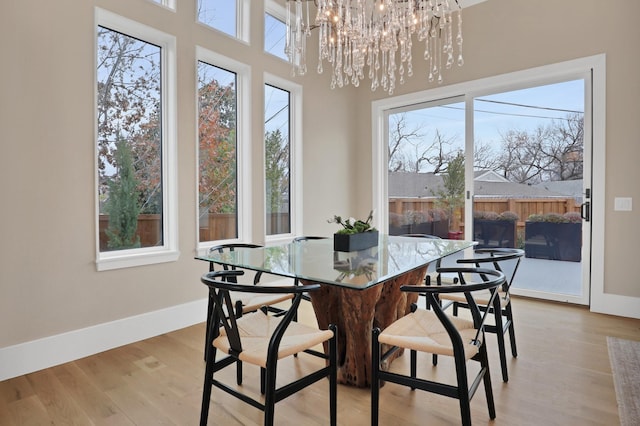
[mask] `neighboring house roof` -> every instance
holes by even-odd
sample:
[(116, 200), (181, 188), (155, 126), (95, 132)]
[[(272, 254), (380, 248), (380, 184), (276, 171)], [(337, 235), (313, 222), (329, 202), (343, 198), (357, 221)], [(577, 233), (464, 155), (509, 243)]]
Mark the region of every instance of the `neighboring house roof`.
[(582, 199), (583, 189), (583, 179), (577, 180), (557, 181), (551, 182), (547, 182), (536, 184), (535, 186), (544, 188), (548, 190), (556, 192), (566, 196), (570, 196), (578, 199)]
[[(494, 172), (475, 172), (475, 196), (487, 196), (513, 198), (535, 198), (572, 196), (579, 202), (581, 198), (582, 181), (568, 181), (570, 185), (563, 182), (547, 182), (546, 184), (532, 185), (510, 182)], [(443, 187), (442, 177), (431, 173), (420, 173), (394, 172), (389, 174), (388, 189), (389, 197), (434, 197)], [(555, 185), (550, 184), (562, 184), (556, 186), (563, 191), (553, 189)]]
[(481, 171), (474, 171), (474, 181), (498, 182), (508, 182), (510, 181), (496, 172), (491, 170), (485, 170)]

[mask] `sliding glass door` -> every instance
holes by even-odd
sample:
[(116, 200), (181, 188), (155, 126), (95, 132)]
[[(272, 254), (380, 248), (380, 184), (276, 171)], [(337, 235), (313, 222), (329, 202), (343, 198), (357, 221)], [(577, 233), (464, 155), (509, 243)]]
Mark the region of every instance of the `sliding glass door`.
[(588, 79), (572, 78), (547, 84), (525, 85), (487, 92), (400, 105), (385, 110), (387, 222), (389, 234), (427, 234), (445, 238), (463, 238), (477, 241), (479, 247), (516, 247), (525, 250), (526, 255), (521, 264), (513, 292), (530, 296), (588, 304), (590, 244), (589, 222), (591, 174), (589, 116), (585, 113)]

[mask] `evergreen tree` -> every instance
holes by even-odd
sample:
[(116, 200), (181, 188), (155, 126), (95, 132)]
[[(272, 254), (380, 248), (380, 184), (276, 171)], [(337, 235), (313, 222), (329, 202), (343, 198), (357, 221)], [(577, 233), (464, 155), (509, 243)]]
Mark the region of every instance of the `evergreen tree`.
[(109, 216), (109, 225), (105, 232), (108, 238), (108, 248), (114, 250), (140, 247), (140, 236), (136, 235), (138, 219), (140, 208), (138, 202), (139, 195), (137, 190), (138, 182), (135, 176), (131, 147), (124, 139), (118, 137), (114, 158), (114, 162), (117, 168), (117, 173), (109, 182), (109, 195), (104, 209)]
[(449, 213), (449, 218), (452, 218), (454, 213), (460, 208), (464, 206), (465, 175), (464, 154), (459, 152), (448, 164), (446, 172), (442, 177), (443, 181), (443, 189), (439, 190), (436, 194), (439, 198), (436, 203), (442, 207), (447, 209)]

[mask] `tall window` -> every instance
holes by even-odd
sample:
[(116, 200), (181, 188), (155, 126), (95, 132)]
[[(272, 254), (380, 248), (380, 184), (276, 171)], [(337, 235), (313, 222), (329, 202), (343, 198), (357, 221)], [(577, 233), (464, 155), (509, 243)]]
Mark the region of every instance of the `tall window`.
[[(96, 56), (97, 102), (97, 166), (99, 269), (107, 269), (120, 266), (105, 266), (103, 261), (134, 254), (140, 259), (139, 249), (148, 255), (162, 251), (166, 253), (175, 243), (168, 211), (170, 173), (168, 167), (173, 157), (170, 153), (171, 139), (171, 108), (167, 99), (168, 82), (173, 74), (167, 58), (172, 50), (174, 39), (105, 11), (98, 11)], [(136, 263), (150, 263), (154, 260), (147, 260)]]
[(238, 238), (238, 213), (237, 144), (237, 77), (235, 73), (199, 60), (198, 65), (198, 96), (199, 164), (199, 242)]
[(201, 23), (231, 36), (242, 40), (248, 43), (249, 37), (249, 0), (197, 0), (197, 20)]
[(282, 20), (269, 13), (265, 13), (265, 23), (264, 46), (264, 51), (287, 61), (288, 59), (285, 53), (285, 47), (286, 25)]
[(290, 155), (291, 151), (290, 134), (290, 92), (266, 83), (265, 88), (265, 161), (266, 209), (266, 235), (287, 234), (291, 232), (291, 214)]

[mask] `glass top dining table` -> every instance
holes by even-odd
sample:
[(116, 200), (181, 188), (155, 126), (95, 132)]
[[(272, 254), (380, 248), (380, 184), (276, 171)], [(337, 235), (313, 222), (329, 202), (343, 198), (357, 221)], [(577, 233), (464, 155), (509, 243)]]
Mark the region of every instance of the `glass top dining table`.
[[(302, 284), (320, 283), (321, 287), (309, 293), (319, 328), (325, 329), (331, 324), (336, 325), (339, 334), (338, 343), (338, 381), (342, 384), (359, 387), (370, 386), (371, 333), (374, 326), (383, 329), (400, 317), (411, 311), (411, 305), (417, 301), (417, 294), (400, 291), (403, 285), (420, 285), (424, 280), (428, 265), (442, 258), (474, 246), (475, 242), (469, 241), (380, 235), (376, 246), (356, 252), (339, 252), (334, 250), (333, 239), (308, 240), (275, 246), (252, 248), (236, 248), (231, 252), (220, 253), (214, 252), (196, 258), (216, 264), (232, 266), (298, 279)], [(397, 351), (385, 361), (384, 370), (402, 351)]]
[(209, 253), (195, 258), (200, 260), (243, 268), (293, 278), (354, 289), (366, 289), (408, 272), (425, 266), (442, 258), (471, 247), (476, 243), (471, 241), (408, 237), (380, 234), (377, 245), (365, 250), (353, 252), (342, 252), (334, 251), (332, 238), (294, 242), (286, 244), (255, 248), (236, 248), (233, 252), (217, 253)]

